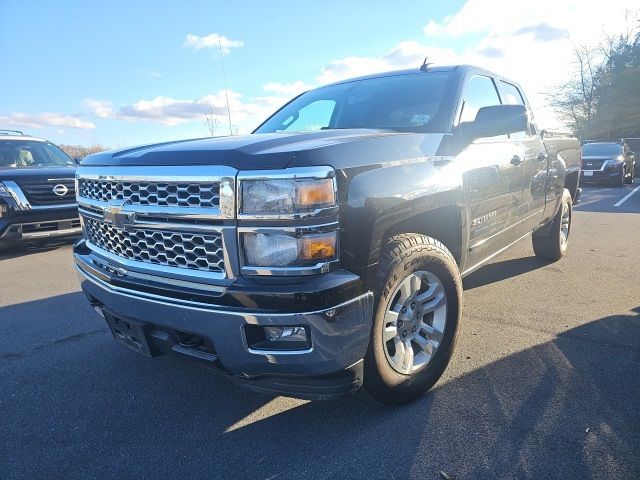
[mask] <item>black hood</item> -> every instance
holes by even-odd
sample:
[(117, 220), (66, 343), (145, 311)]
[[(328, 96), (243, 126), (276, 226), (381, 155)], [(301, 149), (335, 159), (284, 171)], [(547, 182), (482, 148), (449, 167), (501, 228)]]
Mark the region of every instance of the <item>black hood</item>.
[(253, 134), (240, 136), (197, 139), (141, 146), (94, 154), (87, 157), (82, 162), (82, 166), (129, 166), (162, 165), (225, 165), (240, 169), (277, 169), (287, 167), (299, 153), (305, 152), (307, 157), (311, 152), (333, 150), (340, 147), (368, 140), (374, 143), (397, 143), (401, 138), (404, 144), (411, 136), (415, 142), (416, 137), (424, 138), (425, 134), (413, 134), (399, 133), (386, 130), (353, 129), (327, 130), (304, 133), (287, 133)]
[(15, 181), (26, 180), (32, 181), (53, 179), (58, 178), (72, 178), (74, 177), (76, 166), (62, 167), (16, 167), (14, 168), (0, 167), (0, 181), (5, 180), (11, 180)]

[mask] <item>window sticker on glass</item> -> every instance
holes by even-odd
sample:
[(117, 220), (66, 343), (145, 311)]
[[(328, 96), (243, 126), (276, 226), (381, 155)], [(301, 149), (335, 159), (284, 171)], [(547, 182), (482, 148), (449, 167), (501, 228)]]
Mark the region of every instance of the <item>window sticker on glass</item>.
[(413, 123), (425, 124), (429, 122), (430, 118), (430, 115), (424, 114), (414, 114), (411, 121)]

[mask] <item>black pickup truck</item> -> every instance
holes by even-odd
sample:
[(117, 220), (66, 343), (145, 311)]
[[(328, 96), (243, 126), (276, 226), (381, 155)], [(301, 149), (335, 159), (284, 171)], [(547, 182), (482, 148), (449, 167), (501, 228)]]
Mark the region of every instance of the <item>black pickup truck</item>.
[(77, 166), (76, 162), (55, 145), (48, 141), (26, 135), (19, 131), (9, 130), (0, 130), (0, 247), (13, 246), (22, 242), (49, 239), (53, 237), (77, 236), (82, 232), (75, 199), (75, 170)]
[(256, 390), (314, 399), (327, 399), (363, 388), (376, 400), (389, 405), (411, 401), (436, 383), (451, 357), (462, 312), (462, 279), (521, 239), (532, 236), (535, 254), (552, 262), (565, 255), (570, 230), (572, 201), (578, 190), (581, 151), (575, 138), (541, 136), (521, 88), (514, 82), (475, 67), (455, 66), (392, 72), (345, 81), (306, 92), (286, 104), (249, 135), (165, 143), (91, 155), (77, 169), (77, 197), (85, 237), (74, 246), (75, 264), (87, 297), (121, 343), (149, 357), (169, 351), (215, 369)]

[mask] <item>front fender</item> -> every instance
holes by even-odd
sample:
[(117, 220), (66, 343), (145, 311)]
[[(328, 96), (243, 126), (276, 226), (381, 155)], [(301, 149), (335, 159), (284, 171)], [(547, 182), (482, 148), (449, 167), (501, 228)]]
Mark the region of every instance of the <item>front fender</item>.
[(347, 268), (356, 268), (365, 267), (377, 263), (382, 243), (389, 229), (401, 222), (417, 215), (446, 206), (460, 207), (464, 205), (462, 178), (454, 163), (446, 160), (423, 159), (378, 168), (358, 173), (350, 181), (346, 204), (341, 212), (341, 247), (343, 265)]

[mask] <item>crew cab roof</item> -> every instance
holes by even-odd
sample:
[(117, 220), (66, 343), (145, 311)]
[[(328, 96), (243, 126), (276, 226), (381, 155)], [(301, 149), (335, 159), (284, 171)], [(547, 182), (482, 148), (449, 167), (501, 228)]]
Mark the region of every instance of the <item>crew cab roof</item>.
[(424, 72), (419, 68), (407, 69), (377, 73), (343, 80), (325, 85), (326, 86), (343, 84), (368, 79), (380, 78), (414, 74), (422, 74), (436, 72), (456, 72), (461, 74), (470, 73), (478, 73), (487, 75), (505, 80), (515, 84), (515, 83), (502, 76), (473, 65), (462, 64), (460, 65), (431, 66)]

